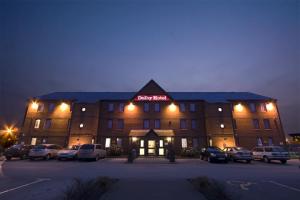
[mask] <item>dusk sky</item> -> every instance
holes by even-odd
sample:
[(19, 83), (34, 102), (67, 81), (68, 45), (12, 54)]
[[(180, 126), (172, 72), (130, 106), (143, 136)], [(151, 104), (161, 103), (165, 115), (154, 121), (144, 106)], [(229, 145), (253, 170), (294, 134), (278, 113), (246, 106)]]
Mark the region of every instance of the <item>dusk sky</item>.
[(0, 0), (0, 121), (7, 123), (16, 123), (20, 125), (24, 114), (27, 98), (56, 91), (137, 91), (152, 78), (168, 91), (249, 91), (278, 99), (281, 114), (286, 133), (300, 131), (300, 0), (238, 0), (234, 1), (226, 0), (215, 1), (211, 0), (96, 0)]

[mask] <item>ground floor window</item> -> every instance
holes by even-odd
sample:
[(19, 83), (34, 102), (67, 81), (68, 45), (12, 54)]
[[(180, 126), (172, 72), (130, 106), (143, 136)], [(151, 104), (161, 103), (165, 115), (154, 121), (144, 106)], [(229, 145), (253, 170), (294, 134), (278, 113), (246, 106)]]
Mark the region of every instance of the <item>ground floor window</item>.
[(187, 148), (187, 138), (182, 138), (181, 141), (182, 148)]
[(270, 136), (269, 141), (269, 145), (272, 146), (273, 144), (273, 140)]
[(31, 145), (36, 145), (37, 141), (37, 138), (32, 138), (31, 141)]
[(106, 138), (105, 143), (105, 148), (110, 148), (111, 144), (111, 138)]
[(117, 138), (117, 145), (118, 147), (122, 147), (122, 139), (121, 138)]
[(263, 146), (263, 143), (261, 138), (257, 138), (257, 145), (259, 146)]
[(198, 146), (198, 138), (193, 138), (193, 148), (197, 148)]

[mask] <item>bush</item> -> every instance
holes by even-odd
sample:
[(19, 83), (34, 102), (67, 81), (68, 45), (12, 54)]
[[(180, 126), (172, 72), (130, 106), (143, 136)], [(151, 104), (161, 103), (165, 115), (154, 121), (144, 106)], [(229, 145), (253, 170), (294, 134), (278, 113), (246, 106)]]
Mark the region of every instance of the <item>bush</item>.
[(99, 200), (102, 195), (109, 190), (113, 183), (114, 184), (117, 180), (118, 179), (113, 179), (106, 177), (99, 177), (94, 179), (85, 181), (80, 179), (74, 179), (73, 183), (64, 191), (62, 200)]
[(181, 156), (186, 157), (199, 157), (200, 155), (200, 151), (198, 149), (192, 148), (186, 148), (182, 150), (181, 155)]
[(121, 148), (117, 146), (111, 146), (111, 147), (107, 149), (107, 155), (110, 156), (121, 156), (123, 151), (122, 148)]

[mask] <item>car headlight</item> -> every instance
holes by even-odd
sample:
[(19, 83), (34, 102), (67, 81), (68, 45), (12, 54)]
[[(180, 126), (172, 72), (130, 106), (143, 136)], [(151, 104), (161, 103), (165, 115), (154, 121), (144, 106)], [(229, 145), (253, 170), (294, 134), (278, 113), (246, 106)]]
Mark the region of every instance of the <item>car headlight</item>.
[(216, 157), (216, 154), (215, 153), (211, 153), (210, 154), (212, 157)]

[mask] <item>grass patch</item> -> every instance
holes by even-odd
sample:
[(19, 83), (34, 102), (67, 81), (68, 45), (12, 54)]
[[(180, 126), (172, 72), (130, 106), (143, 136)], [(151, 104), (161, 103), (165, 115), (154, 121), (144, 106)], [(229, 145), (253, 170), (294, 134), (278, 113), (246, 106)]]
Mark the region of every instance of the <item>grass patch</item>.
[(229, 196), (225, 190), (225, 186), (213, 179), (209, 179), (208, 177), (196, 177), (198, 178), (188, 179), (188, 180), (198, 191), (202, 193), (204, 197), (208, 200), (231, 200), (231, 197)]
[(63, 200), (99, 200), (105, 192), (106, 192), (110, 189), (112, 185), (118, 181), (117, 179), (112, 179), (108, 177), (96, 177), (98, 178), (88, 180), (84, 180), (76, 178), (74, 179), (72, 183), (63, 193)]

